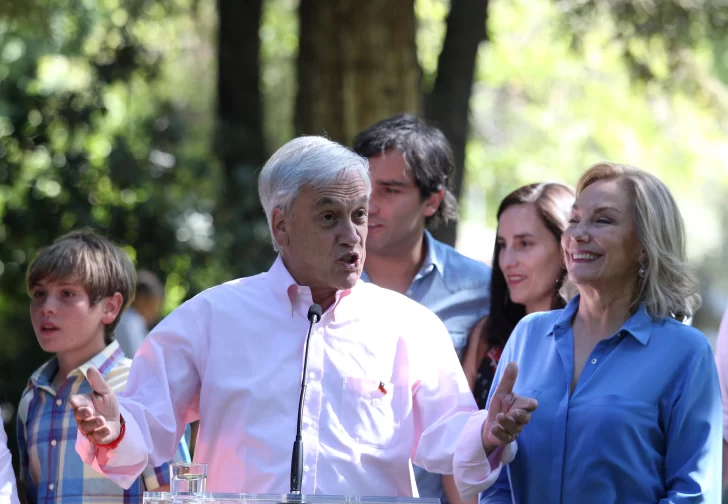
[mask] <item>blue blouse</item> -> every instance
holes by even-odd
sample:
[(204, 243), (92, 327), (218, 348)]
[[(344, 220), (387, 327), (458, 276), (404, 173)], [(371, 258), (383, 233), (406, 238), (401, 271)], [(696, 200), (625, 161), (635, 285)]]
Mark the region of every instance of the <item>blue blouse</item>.
[(560, 503), (564, 504), (633, 503), (721, 503), (722, 432), (721, 401), (716, 368), (710, 344), (701, 332), (672, 319), (652, 319), (642, 305), (615, 335), (599, 342), (588, 359), (573, 393), (569, 393), (574, 371), (574, 348), (571, 322), (579, 305), (578, 295), (562, 310), (532, 314), (524, 318), (514, 330), (505, 348), (490, 393), (491, 397), (508, 361), (518, 362), (519, 372), (514, 390), (517, 394), (537, 398), (539, 406), (518, 438), (518, 454), (493, 486), (481, 493), (480, 503)]

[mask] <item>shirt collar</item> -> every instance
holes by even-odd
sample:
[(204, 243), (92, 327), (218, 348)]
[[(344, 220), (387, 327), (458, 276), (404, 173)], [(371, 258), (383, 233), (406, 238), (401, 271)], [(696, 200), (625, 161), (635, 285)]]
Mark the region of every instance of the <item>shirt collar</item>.
[(427, 250), (426, 256), (418, 276), (420, 276), (430, 272), (433, 268), (438, 270), (442, 276), (444, 273), (444, 267), (441, 247), (441, 243), (434, 239), (434, 238), (428, 230), (424, 230), (424, 239), (426, 244)]
[[(425, 229), (424, 234), (424, 243), (425, 241), (427, 251), (422, 265), (420, 269), (413, 280), (413, 282), (436, 269), (441, 275), (444, 275), (443, 254), (441, 243), (434, 239), (429, 231)], [(361, 280), (370, 284), (371, 281), (366, 271), (362, 271)]]
[(88, 361), (69, 373), (69, 376), (73, 374), (79, 374), (86, 377), (87, 370), (91, 367), (95, 367), (104, 378), (108, 373), (120, 359), (124, 357), (123, 351), (121, 349), (118, 342), (114, 340), (101, 352)]
[[(76, 375), (86, 378), (86, 374), (89, 367), (96, 367), (104, 378), (118, 361), (124, 357), (124, 355), (117, 341), (113, 341), (99, 353), (86, 362), (69, 372), (66, 378)], [(44, 364), (31, 376), (30, 381), (35, 387), (51, 387), (52, 381), (59, 369), (57, 357), (54, 357)]]
[[(297, 311), (306, 319), (308, 310), (313, 301), (311, 291), (308, 286), (299, 286), (292, 276), (283, 262), (280, 253), (269, 270), (268, 277), (271, 290), (276, 298), (290, 313), (292, 318)], [(334, 305), (326, 311), (334, 310), (339, 304), (341, 300), (352, 292), (356, 287), (352, 289), (346, 290), (340, 290), (336, 292)]]
[[(649, 341), (654, 325), (654, 321), (645, 308), (644, 304), (640, 304), (636, 312), (624, 323), (619, 332), (630, 334), (634, 338), (645, 346)], [(561, 312), (554, 326), (552, 334), (557, 338), (563, 335), (571, 326), (573, 318), (578, 308), (580, 300), (580, 294), (573, 298)]]

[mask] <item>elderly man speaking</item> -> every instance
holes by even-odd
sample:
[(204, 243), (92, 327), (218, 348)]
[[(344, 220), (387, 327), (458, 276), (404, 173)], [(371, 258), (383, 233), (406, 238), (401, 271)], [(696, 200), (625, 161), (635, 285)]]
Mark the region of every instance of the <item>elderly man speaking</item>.
[(124, 487), (129, 486), (150, 462), (157, 465), (172, 458), (187, 423), (201, 421), (194, 461), (208, 463), (207, 492), (288, 493), (292, 446), (296, 433), (309, 308), (316, 302), (324, 312), (310, 336), (302, 421), (302, 494), (417, 496), (409, 460), (433, 472), (452, 475), (455, 446), (465, 446), (464, 468), (454, 470), (462, 493), (488, 484), (514, 455), (514, 440), (536, 406), (535, 400), (511, 395), (516, 369), (484, 422), (476, 413), (477, 408), (444, 325), (433, 313), (405, 296), (359, 281), (365, 257), (368, 200), (371, 190), (367, 161), (340, 145), (320, 137), (301, 137), (287, 143), (272, 156), (259, 175), (259, 194), (279, 257), (267, 273), (236, 280), (206, 290), (176, 309), (152, 331), (137, 353), (125, 391), (116, 397), (93, 368), (87, 374), (95, 393), (70, 399), (80, 431), (76, 447), (83, 460)]

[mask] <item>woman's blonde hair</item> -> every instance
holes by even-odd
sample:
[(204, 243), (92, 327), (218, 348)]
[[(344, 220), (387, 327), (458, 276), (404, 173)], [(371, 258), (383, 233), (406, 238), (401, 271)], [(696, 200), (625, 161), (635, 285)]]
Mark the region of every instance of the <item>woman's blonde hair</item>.
[(615, 179), (624, 182), (634, 204), (634, 216), (638, 239), (645, 251), (647, 260), (639, 266), (645, 270), (638, 277), (638, 286), (634, 304), (644, 304), (649, 314), (656, 318), (672, 317), (682, 322), (692, 316), (702, 303), (698, 290), (698, 281), (687, 266), (685, 246), (685, 233), (683, 219), (675, 201), (665, 184), (652, 174), (631, 166), (602, 162), (592, 166), (580, 177), (576, 190), (577, 196), (586, 188), (596, 182)]

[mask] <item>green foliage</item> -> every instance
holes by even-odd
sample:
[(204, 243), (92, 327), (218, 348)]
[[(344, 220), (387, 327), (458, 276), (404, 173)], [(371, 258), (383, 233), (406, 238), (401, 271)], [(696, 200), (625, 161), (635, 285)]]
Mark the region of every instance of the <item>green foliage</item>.
[(415, 0), (415, 12), (418, 23), (416, 38), (418, 58), (423, 73), (423, 90), (426, 94), (431, 91), (437, 74), (437, 67), (438, 59), (444, 40), (446, 28), (445, 23), (449, 8), (449, 0)]
[[(23, 274), (36, 251), (67, 231), (85, 226), (99, 230), (124, 246), (138, 265), (158, 272), (167, 282), (167, 311), (180, 303), (183, 299), (225, 277), (210, 255), (215, 243), (210, 218), (220, 182), (217, 167), (206, 145), (205, 131), (210, 129), (210, 119), (196, 121), (188, 115), (206, 104), (193, 102), (202, 93), (171, 93), (160, 81), (183, 82), (179, 70), (191, 61), (183, 61), (171, 72), (163, 56), (176, 52), (168, 47), (169, 40), (180, 40), (193, 23), (186, 2), (126, 2), (123, 7), (115, 0), (68, 5), (36, 3), (0, 25), (0, 216), (0, 319), (3, 323), (5, 344), (0, 351), (0, 357), (5, 363), (27, 353), (38, 354), (28, 316)], [(37, 10), (43, 8), (45, 25), (35, 23)]]
[(3, 344), (0, 348), (0, 402), (16, 404), (31, 372), (47, 358), (37, 345), (29, 319), (24, 273), (36, 251), (67, 231), (88, 225), (108, 236), (124, 247), (138, 266), (155, 271), (166, 281), (165, 313), (203, 289), (229, 278), (221, 258), (227, 259), (226, 251), (219, 246), (231, 229), (214, 229), (212, 219), (223, 184), (219, 165), (210, 147), (214, 114), (213, 100), (215, 63), (211, 43), (216, 14), (212, 2), (198, 5), (185, 0), (37, 2), (1, 4), (5, 18), (0, 24), (0, 262), (0, 322), (3, 328)]
[[(719, 99), (714, 94), (713, 75), (705, 70), (705, 62), (716, 61), (718, 67), (725, 67), (719, 63), (726, 55), (725, 45), (728, 22), (728, 4), (721, 0), (684, 1), (680, 0), (647, 1), (627, 0), (589, 0), (553, 0), (560, 15), (557, 21), (565, 32), (573, 35), (572, 42), (575, 48), (583, 49), (583, 43), (595, 30), (604, 32), (605, 25), (609, 30), (609, 45), (620, 54), (635, 82), (658, 82), (665, 88), (687, 90), (693, 95), (703, 95), (700, 99)], [(723, 108), (727, 104), (722, 100)]]
[[(494, 2), (490, 11), (492, 42), (482, 47), (472, 103), (472, 133), (467, 155), (468, 180), (481, 188), (486, 200), (486, 215), (468, 215), (494, 226), (493, 215), (503, 196), (520, 185), (539, 180), (559, 180), (575, 185), (578, 175), (594, 162), (608, 160), (627, 163), (652, 171), (666, 181), (681, 205), (687, 222), (717, 222), (712, 208), (717, 202), (716, 191), (705, 193), (708, 187), (720, 188), (725, 181), (723, 153), (727, 147), (721, 113), (710, 106), (711, 102), (698, 100), (688, 91), (665, 88), (656, 84), (636, 84), (618, 46), (612, 42), (612, 30), (608, 23), (583, 36), (581, 52), (572, 51), (572, 36), (561, 31), (559, 10), (548, 0), (522, 0), (513, 2)], [(719, 244), (719, 234), (703, 232), (707, 227), (688, 225), (690, 255), (695, 261)], [(702, 69), (708, 74), (710, 70), (708, 61)]]
[[(0, 401), (16, 402), (27, 376), (43, 359), (30, 327), (23, 274), (35, 251), (70, 229), (91, 225), (121, 243), (139, 266), (154, 270), (167, 279), (166, 311), (205, 288), (230, 278), (231, 265), (253, 274), (268, 259), (259, 246), (268, 240), (267, 227), (229, 215), (221, 226), (219, 202), (226, 184), (217, 154), (211, 147), (215, 120), (215, 3), (210, 0), (63, 0), (1, 1), (0, 7), (0, 105), (0, 320), (4, 333), (0, 356)], [(728, 99), (722, 82), (728, 77), (727, 42), (722, 35), (723, 12), (719, 2), (661, 2), (545, 0), (490, 0), (489, 41), (481, 47), (471, 103), (471, 133), (466, 160), (470, 200), (462, 202), (467, 219), (493, 227), (495, 207), (507, 192), (534, 180), (561, 180), (572, 184), (590, 163), (605, 159), (627, 162), (653, 171), (669, 184), (680, 203), (688, 224), (690, 255), (695, 261), (709, 256), (712, 265), (728, 233), (704, 231), (720, 229), (727, 173), (724, 116)], [(292, 137), (298, 42), (296, 0), (265, 0), (261, 30), (261, 86), (267, 147), (270, 152)], [(437, 73), (437, 60), (444, 36), (449, 0), (416, 0), (418, 57), (423, 70), (423, 91), (430, 91)], [(234, 170), (243, 206), (254, 208), (256, 167)], [(232, 248), (250, 241), (249, 251)]]
[(264, 102), (264, 128), (267, 143), (271, 153), (294, 136), (293, 122), (296, 91), (296, 60), (298, 49), (298, 37), (297, 0), (265, 0), (263, 7), (260, 33), (261, 45), (261, 91)]

